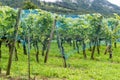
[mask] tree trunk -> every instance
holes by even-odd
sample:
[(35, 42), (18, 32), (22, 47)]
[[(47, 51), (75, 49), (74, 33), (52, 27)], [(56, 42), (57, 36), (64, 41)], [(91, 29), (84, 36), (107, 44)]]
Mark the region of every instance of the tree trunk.
[(112, 51), (110, 51), (109, 54), (109, 58), (112, 59)]
[(62, 55), (63, 60), (64, 64), (65, 69), (67, 67), (66, 58), (64, 51), (63, 43), (61, 39), (60, 38), (59, 33), (56, 29), (57, 39), (58, 46)]
[(85, 60), (87, 58), (86, 53), (86, 45), (84, 41), (83, 42), (83, 53)]
[(112, 57), (112, 45), (109, 45), (109, 50), (108, 48), (109, 55), (110, 60)]
[(112, 51), (110, 51), (109, 54), (110, 55), (109, 58), (112, 59)]
[(60, 50), (59, 38), (58, 34), (57, 36), (57, 41), (58, 47)]
[(89, 42), (89, 51), (92, 51), (91, 42)]
[(39, 64), (39, 51), (38, 42), (36, 42), (36, 51), (37, 49), (36, 54), (36, 60)]
[(16, 46), (15, 48), (15, 61), (18, 61), (18, 58)]
[(79, 51), (79, 47), (77, 39), (76, 42), (76, 46), (78, 55), (80, 52)]
[(42, 51), (42, 56), (44, 56), (44, 53), (46, 49), (46, 44), (43, 43), (42, 46), (43, 44)]
[(23, 50), (24, 55), (27, 55), (26, 43), (26, 36), (24, 36), (24, 38), (22, 42)]
[(64, 64), (65, 69), (67, 67), (66, 58), (64, 51), (64, 48), (62, 42), (61, 43), (61, 49), (63, 58)]
[(69, 45), (72, 46), (72, 43), (70, 38), (69, 38), (66, 40)]
[(53, 39), (55, 29), (56, 23), (56, 18), (58, 17), (56, 17), (53, 24), (52, 30), (50, 34), (50, 38), (48, 44), (45, 57), (44, 62), (45, 63), (47, 63), (48, 55), (50, 48), (52, 39)]
[(117, 48), (117, 44), (118, 43), (114, 42), (114, 47)]
[(14, 44), (16, 43), (12, 42), (12, 47), (10, 48), (10, 52), (8, 62), (7, 70), (6, 75), (10, 75), (10, 71), (12, 63), (12, 57), (14, 48), (13, 50), (14, 46)]
[(57, 38), (58, 36), (57, 40), (60, 51), (62, 55), (63, 60), (63, 64), (65, 68), (67, 67), (66, 58), (64, 51), (63, 43), (62, 42), (58, 34), (57, 33)]
[(27, 55), (26, 44), (23, 44), (23, 47), (24, 55)]
[(104, 55), (106, 55), (108, 51), (108, 47), (110, 46), (107, 46), (105, 50)]
[(12, 63), (12, 56), (14, 52), (16, 43), (16, 41), (18, 34), (18, 28), (20, 19), (21, 9), (19, 9), (17, 18), (16, 19), (16, 23), (14, 27), (14, 35), (13, 33), (14, 38), (12, 42), (12, 48), (9, 55), (8, 63), (6, 75), (10, 75), (10, 71)]
[(95, 40), (93, 47), (91, 57), (91, 59), (94, 59), (94, 54), (96, 45), (96, 41)]
[[(0, 41), (0, 63), (3, 63), (1, 62), (2, 54), (1, 50), (2, 42), (3, 41)], [(0, 75), (2, 71), (1, 66), (0, 65)]]
[(97, 42), (97, 51), (99, 55), (100, 53), (100, 45), (98, 41)]
[(73, 49), (75, 49), (75, 41), (73, 39)]

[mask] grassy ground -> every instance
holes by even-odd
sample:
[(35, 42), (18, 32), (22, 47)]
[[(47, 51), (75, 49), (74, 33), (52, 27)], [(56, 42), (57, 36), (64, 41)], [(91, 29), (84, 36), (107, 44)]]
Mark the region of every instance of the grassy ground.
[[(95, 56), (95, 60), (91, 60), (90, 57), (91, 52), (87, 50), (87, 59), (84, 59), (81, 51), (80, 54), (76, 53), (71, 53), (75, 51), (70, 51), (73, 50), (72, 47), (67, 46), (69, 45), (63, 45), (65, 46), (65, 50), (66, 54), (70, 54), (67, 59), (67, 61), (68, 67), (66, 68), (63, 67), (63, 60), (59, 51), (56, 44), (52, 44), (51, 50), (50, 50), (48, 62), (45, 65), (44, 62), (44, 58), (45, 57), (41, 56), (41, 52), (39, 56), (40, 61), (38, 64), (35, 59), (35, 56), (34, 47), (31, 51), (31, 76), (32, 78), (36, 78), (38, 80), (119, 80), (120, 78), (120, 56), (120, 48), (119, 50), (120, 45), (119, 44), (117, 49), (113, 48), (113, 59), (111, 59), (110, 61), (108, 53), (107, 55), (104, 55), (104, 52), (105, 48), (103, 45), (101, 48), (101, 53), (99, 56), (96, 51)], [(11, 70), (11, 75), (9, 75), (13, 78), (16, 78), (15, 80), (18, 78), (22, 78), (19, 80), (26, 80), (28, 72), (27, 74), (28, 69), (27, 62), (27, 56), (25, 55), (23, 55), (22, 47), (18, 49), (18, 51), (19, 61), (15, 61), (13, 56), (13, 62)], [(2, 67), (2, 74), (5, 74), (6, 69), (8, 60), (8, 48), (7, 48), (4, 46), (2, 46), (2, 63), (0, 63), (0, 64)], [(8, 80), (8, 78), (6, 78), (2, 75), (0, 75), (0, 80)]]

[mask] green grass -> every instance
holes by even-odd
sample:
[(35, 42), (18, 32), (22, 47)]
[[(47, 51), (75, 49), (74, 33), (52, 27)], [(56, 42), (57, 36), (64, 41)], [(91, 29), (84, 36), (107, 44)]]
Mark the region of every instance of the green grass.
[[(109, 59), (109, 54), (105, 55), (104, 54), (105, 46), (102, 46), (100, 50), (102, 54), (98, 55), (96, 50), (95, 55), (95, 60), (91, 60), (90, 57), (91, 52), (87, 50), (87, 59), (84, 59), (81, 51), (80, 54), (76, 53), (72, 53), (73, 48), (65, 44), (65, 52), (69, 54), (70, 51), (71, 53), (67, 59), (67, 61), (68, 67), (66, 68), (63, 67), (63, 60), (59, 51), (56, 44), (52, 43), (52, 44), (49, 55), (48, 61), (45, 65), (44, 62), (44, 58), (45, 57), (41, 56), (41, 46), (40, 49), (40, 53), (39, 57), (40, 61), (39, 63), (36, 62), (35, 57), (35, 53), (34, 48), (32, 48), (31, 53), (31, 76), (32, 78), (36, 76), (36, 77), (38, 80), (46, 78), (49, 80), (119, 80), (120, 76), (120, 56), (120, 48), (119, 50), (120, 45), (119, 44), (117, 49), (113, 48), (113, 59)], [(22, 47), (18, 49), (18, 51), (19, 61), (15, 61), (13, 56), (13, 63), (11, 69), (11, 77), (20, 77), (24, 80), (27, 78), (28, 72), (27, 74), (28, 69), (27, 60), (27, 56), (25, 55), (23, 55)], [(8, 48), (6, 48), (3, 44), (2, 49), (2, 63), (0, 63), (0, 64), (2, 67), (2, 73), (5, 73), (6, 71), (8, 59)], [(0, 80), (4, 80), (2, 76), (0, 79)]]

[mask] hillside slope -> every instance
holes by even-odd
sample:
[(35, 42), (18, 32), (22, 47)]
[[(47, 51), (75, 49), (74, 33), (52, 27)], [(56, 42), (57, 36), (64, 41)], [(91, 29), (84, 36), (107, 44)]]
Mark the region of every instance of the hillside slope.
[[(35, 0), (31, 0), (31, 2), (32, 2), (40, 8), (44, 10), (45, 10), (58, 13), (62, 14), (60, 13), (69, 14), (81, 14), (92, 13), (96, 13), (94, 12), (100, 13), (104, 15), (110, 15), (114, 13), (116, 13), (120, 14), (120, 7), (115, 5), (111, 3), (106, 0), (64, 0), (60, 1), (58, 0), (58, 1), (53, 3), (49, 2)], [(7, 5), (15, 8), (21, 7), (22, 3), (23, 5), (24, 0), (0, 0), (0, 3), (1, 1), (3, 5)]]

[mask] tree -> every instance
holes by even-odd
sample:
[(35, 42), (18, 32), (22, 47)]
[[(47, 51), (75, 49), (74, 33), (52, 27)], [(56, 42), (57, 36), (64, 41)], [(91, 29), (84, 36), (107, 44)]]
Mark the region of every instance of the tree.
[(24, 2), (23, 5), (23, 9), (37, 9), (38, 8), (35, 4), (28, 0)]
[(97, 48), (97, 51), (99, 55), (100, 53), (100, 46), (99, 48), (100, 44), (100, 43), (99, 39), (103, 36), (101, 35), (105, 32), (103, 32), (105, 27), (104, 27), (102, 22), (103, 18), (103, 16), (101, 14), (95, 13), (96, 14), (88, 15), (88, 21), (90, 25), (89, 24), (90, 30), (90, 31), (88, 35), (89, 36), (89, 40), (92, 42), (93, 46), (92, 52), (91, 55), (91, 59), (94, 59), (95, 48)]
[[(24, 35), (30, 34), (31, 41), (31, 45), (32, 43), (34, 48), (35, 46), (36, 52), (36, 61), (39, 62), (39, 56), (38, 58), (39, 54), (39, 45), (37, 44), (41, 43), (43, 48), (42, 49), (42, 53), (44, 56), (44, 53), (47, 47), (47, 45), (49, 38), (52, 25), (53, 21), (53, 18), (49, 12), (43, 11), (38, 9), (37, 11), (36, 9), (37, 13), (38, 14), (32, 14), (32, 11), (31, 13), (30, 11), (31, 15), (30, 13), (22, 22), (22, 25), (21, 25), (23, 29), (24, 37), (27, 37)], [(26, 32), (28, 29), (29, 28), (31, 33), (26, 33)]]
[[(0, 37), (1, 35), (0, 44), (0, 49), (1, 49), (1, 45), (3, 41), (4, 42), (8, 41), (8, 44), (11, 44), (13, 37), (12, 39), (13, 35), (12, 35), (14, 30), (13, 29), (14, 25), (15, 27), (17, 13), (16, 12), (15, 10), (9, 7), (5, 6), (1, 6), (0, 13), (1, 14), (0, 19)], [(0, 52), (0, 60), (2, 58), (1, 53), (1, 51)], [(13, 46), (9, 47), (9, 49), (12, 49), (10, 48)]]

